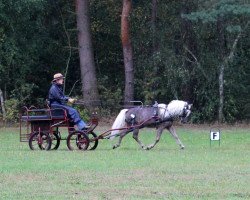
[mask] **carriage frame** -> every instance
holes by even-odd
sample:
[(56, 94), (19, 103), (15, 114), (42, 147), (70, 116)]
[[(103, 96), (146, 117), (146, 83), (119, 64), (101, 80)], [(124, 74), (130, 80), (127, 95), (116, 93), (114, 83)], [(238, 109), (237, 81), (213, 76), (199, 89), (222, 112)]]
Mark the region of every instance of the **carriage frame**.
[[(29, 107), (24, 107), (20, 115), (20, 142), (28, 142), (30, 149), (33, 150), (39, 149), (44, 150), (49, 150), (51, 149), (56, 150), (60, 145), (61, 140), (67, 140), (67, 146), (69, 150), (76, 150), (74, 149), (87, 150), (85, 149), (94, 150), (98, 144), (98, 140), (92, 140), (90, 143), (90, 139), (98, 136), (92, 131), (98, 126), (98, 120), (97, 115), (93, 114), (90, 122), (85, 130), (76, 130), (72, 122), (68, 116), (66, 110), (61, 108), (52, 108), (48, 107), (43, 109), (38, 109), (33, 106)], [(59, 128), (63, 128), (61, 127), (67, 128), (68, 133), (68, 137), (62, 137)], [(26, 126), (26, 131), (23, 131), (23, 126)]]

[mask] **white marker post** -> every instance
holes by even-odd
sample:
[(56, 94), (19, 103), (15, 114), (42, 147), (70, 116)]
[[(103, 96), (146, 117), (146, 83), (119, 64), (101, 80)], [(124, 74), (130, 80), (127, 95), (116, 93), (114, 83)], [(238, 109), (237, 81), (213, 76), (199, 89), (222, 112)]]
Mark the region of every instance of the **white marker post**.
[(219, 147), (220, 145), (220, 135), (221, 137), (220, 131), (217, 127), (217, 129), (212, 128), (211, 130), (210, 128), (210, 148), (211, 146), (212, 141), (219, 141)]

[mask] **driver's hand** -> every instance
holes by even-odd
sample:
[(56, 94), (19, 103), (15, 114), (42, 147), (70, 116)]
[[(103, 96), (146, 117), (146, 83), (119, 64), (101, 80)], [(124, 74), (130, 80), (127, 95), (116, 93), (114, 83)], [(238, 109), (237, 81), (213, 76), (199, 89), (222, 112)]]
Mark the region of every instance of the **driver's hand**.
[(73, 104), (73, 103), (77, 101), (77, 99), (71, 98), (69, 98), (68, 101), (69, 102)]

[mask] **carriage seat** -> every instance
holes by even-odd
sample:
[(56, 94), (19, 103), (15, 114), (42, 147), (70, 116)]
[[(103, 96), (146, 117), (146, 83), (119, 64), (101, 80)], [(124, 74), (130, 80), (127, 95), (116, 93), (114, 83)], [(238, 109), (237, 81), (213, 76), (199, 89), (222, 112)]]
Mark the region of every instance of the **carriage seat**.
[(27, 116), (29, 115), (25, 115), (20, 118), (24, 121), (34, 121), (47, 120), (51, 120), (50, 116), (46, 115), (35, 115)]
[(67, 118), (67, 113), (64, 109), (60, 108), (57, 108), (53, 109), (43, 109), (37, 110), (35, 109), (30, 111), (31, 113), (26, 114), (28, 115), (24, 115), (20, 118), (24, 121), (31, 121), (54, 120), (63, 120)]

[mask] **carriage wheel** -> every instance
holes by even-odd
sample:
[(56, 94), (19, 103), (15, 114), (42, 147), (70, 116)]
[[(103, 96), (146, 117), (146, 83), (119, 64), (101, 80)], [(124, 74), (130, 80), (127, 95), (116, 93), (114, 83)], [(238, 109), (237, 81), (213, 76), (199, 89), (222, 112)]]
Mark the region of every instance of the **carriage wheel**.
[(51, 150), (57, 150), (60, 145), (60, 141), (61, 139), (59, 130), (58, 132), (53, 132), (53, 136), (52, 134), (51, 136), (52, 141)]
[(51, 146), (51, 138), (48, 133), (38, 132), (34, 132), (31, 136), (29, 140), (29, 146), (31, 150), (39, 150), (37, 149), (46, 150), (50, 150)]
[(69, 150), (78, 150), (76, 149), (82, 150), (86, 150), (88, 148), (89, 144), (89, 139), (88, 137), (84, 132), (80, 131), (76, 131), (72, 133), (67, 137), (67, 145)]
[[(91, 142), (92, 141), (90, 141), (89, 146), (89, 148), (87, 149), (92, 150), (96, 149), (97, 145), (98, 147), (98, 140), (95, 140)], [(90, 140), (94, 138), (95, 138), (98, 136), (93, 132), (92, 131), (88, 133), (88, 136)]]

